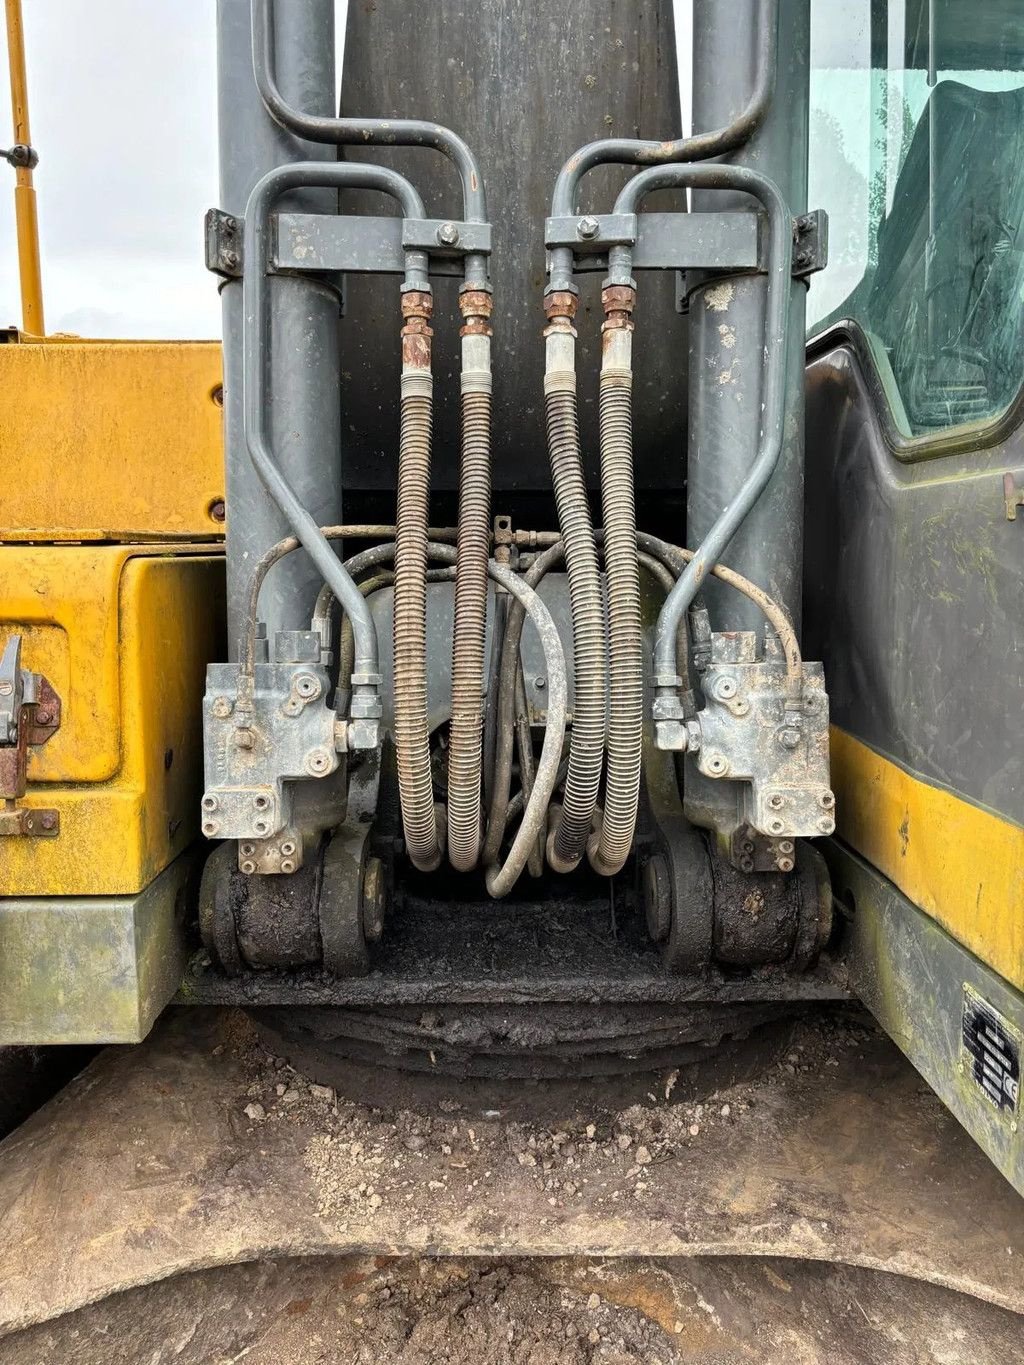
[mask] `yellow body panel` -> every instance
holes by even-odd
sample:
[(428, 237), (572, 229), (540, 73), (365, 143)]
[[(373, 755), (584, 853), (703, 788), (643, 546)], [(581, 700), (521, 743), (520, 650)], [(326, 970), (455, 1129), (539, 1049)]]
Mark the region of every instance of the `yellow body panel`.
[(975, 955), (1019, 989), (1024, 990), (1024, 829), (908, 772), (835, 726), (831, 733), (832, 781), (836, 796), (838, 835)]
[(10, 398), (0, 406), (0, 448), (3, 452), (4, 487), (1, 538), (5, 541), (208, 539), (223, 534), (223, 471), (220, 343), (211, 342), (98, 342), (58, 337), (16, 340), (0, 347), (0, 388)]
[(0, 896), (124, 895), (140, 891), (197, 836), (202, 764), (201, 707), (206, 663), (223, 654), (223, 561), (220, 555), (162, 546), (7, 546), (0, 549), (0, 646), (12, 631), (23, 634), (22, 666), (45, 674), (62, 699), (62, 726), (46, 745), (29, 753), (27, 806), (57, 808), (61, 823), (57, 839), (13, 838), (0, 840)]

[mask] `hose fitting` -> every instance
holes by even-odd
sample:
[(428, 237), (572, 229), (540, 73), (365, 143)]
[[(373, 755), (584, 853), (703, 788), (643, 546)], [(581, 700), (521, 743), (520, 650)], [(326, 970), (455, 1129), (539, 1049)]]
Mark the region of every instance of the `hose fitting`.
[(411, 290), (402, 294), (402, 376), (395, 561), (394, 610), (394, 681), (395, 737), (400, 801), (406, 845), (412, 863), (423, 872), (437, 869), (441, 859), (439, 825), (434, 804), (430, 756), (426, 655), (426, 579), (428, 552), (428, 518), (432, 428), (431, 328), (432, 298), (430, 290)]
[(462, 423), (457, 555), (455, 583), (452, 670), (452, 694), (448, 778), (448, 848), (450, 861), (455, 870), (470, 871), (476, 866), (480, 855), (482, 802), (481, 798), (483, 703), (490, 525), (491, 464), (491, 327), (492, 297), (488, 291), (465, 288), (458, 297), (463, 323), (461, 330), (461, 401)]

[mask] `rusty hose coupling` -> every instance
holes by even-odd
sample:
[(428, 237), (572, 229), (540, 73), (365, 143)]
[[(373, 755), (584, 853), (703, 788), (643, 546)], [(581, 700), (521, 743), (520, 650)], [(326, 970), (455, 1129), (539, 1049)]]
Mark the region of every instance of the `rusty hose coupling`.
[(463, 318), (463, 325), (460, 330), (460, 336), (481, 335), (490, 337), (493, 333), (490, 320), (493, 309), (493, 300), (490, 292), (476, 289), (466, 289), (459, 294), (459, 308)]
[(632, 315), (636, 301), (636, 290), (634, 286), (614, 285), (606, 285), (602, 290), (602, 302), (606, 319), (602, 325), (602, 332), (617, 329), (632, 330), (634, 326)]
[(578, 297), (576, 293), (565, 290), (554, 290), (544, 295), (544, 311), (548, 322), (543, 334), (545, 337), (558, 333), (565, 333), (575, 338), (578, 334), (573, 324), (578, 306)]
[(402, 361), (404, 370), (429, 370), (431, 363), (431, 341), (434, 333), (429, 325), (433, 310), (432, 294), (428, 291), (415, 290), (403, 293), (401, 297), (401, 309), (404, 322), (401, 332), (402, 344)]

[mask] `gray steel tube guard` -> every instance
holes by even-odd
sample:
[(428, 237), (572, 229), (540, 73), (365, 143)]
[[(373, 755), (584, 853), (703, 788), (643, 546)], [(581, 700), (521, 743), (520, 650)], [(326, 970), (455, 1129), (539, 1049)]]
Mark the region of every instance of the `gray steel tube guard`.
[[(282, 194), (299, 187), (370, 188), (396, 197), (405, 217), (420, 218), (426, 216), (421, 198), (407, 179), (388, 169), (352, 163), (298, 162), (269, 171), (252, 189), (245, 212), (243, 295), (245, 325), (243, 329), (243, 390), (244, 434), (248, 451), (257, 472), (321, 574), (330, 585), (352, 622), (355, 644), (354, 689), (379, 684), (378, 646), (372, 617), (358, 588), (330, 547), (315, 520), (303, 506), (280, 469), (270, 447), (266, 407), (266, 373), (269, 345), (269, 213), (271, 205)], [(427, 281), (426, 253), (409, 251), (407, 279), (416, 286)]]
[[(662, 165), (695, 162), (722, 155), (744, 144), (763, 121), (775, 89), (777, 57), (778, 0), (759, 0), (757, 24), (757, 71), (754, 89), (744, 110), (726, 126), (677, 140), (603, 139), (592, 142), (577, 150), (562, 166), (554, 186), (551, 210), (551, 217), (567, 217), (576, 213), (579, 187), (584, 175), (601, 164)], [(551, 252), (551, 289), (565, 289), (572, 281), (572, 254), (570, 248), (557, 248)], [(296, 129), (309, 137), (308, 131)]]
[[(635, 214), (642, 197), (658, 189), (677, 187), (736, 190), (751, 194), (764, 204), (769, 218), (768, 281), (764, 345), (765, 375), (761, 437), (758, 453), (742, 485), (711, 528), (664, 603), (657, 622), (654, 661), (654, 686), (675, 691), (680, 685), (676, 662), (676, 639), (682, 619), (700, 587), (772, 477), (781, 454), (784, 430), (786, 365), (789, 324), (789, 285), (792, 266), (792, 231), (788, 207), (773, 180), (748, 168), (714, 164), (658, 166), (639, 173), (624, 187), (615, 204), (615, 214)], [(614, 249), (628, 278), (629, 248)]]
[[(282, 127), (308, 141), (339, 145), (378, 145), (423, 146), (439, 151), (452, 161), (462, 181), (465, 218), (467, 222), (487, 223), (486, 195), (479, 165), (472, 151), (462, 138), (444, 126), (421, 120), (369, 118), (330, 118), (306, 113), (291, 106), (280, 92), (275, 78), (273, 54), (274, 0), (252, 0), (252, 36), (254, 73), (257, 85), (268, 112)], [(467, 286), (487, 288), (488, 257), (474, 253), (466, 256), (465, 275)]]

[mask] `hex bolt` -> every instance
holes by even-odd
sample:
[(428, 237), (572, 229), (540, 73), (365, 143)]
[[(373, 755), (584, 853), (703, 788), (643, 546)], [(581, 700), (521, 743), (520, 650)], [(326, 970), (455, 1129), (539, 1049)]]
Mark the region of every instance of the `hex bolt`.
[(767, 803), (771, 809), (777, 810), (783, 807), (785, 800), (781, 793), (776, 792), (771, 794), (768, 798)]
[(48, 811), (42, 813), (40, 821), (42, 828), (47, 831), (51, 831), (56, 828), (57, 820), (55, 813)]
[(790, 749), (794, 749), (800, 744), (800, 735), (799, 731), (791, 727), (785, 727), (778, 732), (778, 741), (783, 748)]
[(51, 712), (47, 709), (41, 709), (37, 708), (35, 715), (35, 723), (39, 725), (48, 725), (51, 720)]
[(305, 758), (305, 766), (308, 772), (317, 776), (325, 774), (330, 769), (331, 757), (327, 750), (321, 746), (309, 751)]
[(218, 696), (214, 701), (211, 708), (213, 714), (216, 718), (223, 719), (229, 717), (233, 710), (233, 703), (228, 697), (222, 696)]
[(213, 793), (208, 793), (203, 796), (201, 804), (203, 809), (209, 811), (215, 811), (219, 806), (219, 800)]
[(714, 693), (715, 697), (721, 700), (728, 700), (734, 697), (737, 691), (737, 683), (732, 677), (724, 676), (718, 679), (714, 686)]
[(294, 689), (299, 696), (305, 699), (309, 699), (317, 697), (321, 689), (318, 679), (310, 674), (298, 674), (294, 680)]
[(577, 224), (577, 235), (584, 240), (592, 240), (598, 236), (600, 229), (600, 224), (597, 219), (592, 216), (585, 216), (580, 219)]
[(444, 222), (438, 228), (436, 234), (436, 239), (439, 244), (443, 246), (453, 247), (459, 244), (460, 238), (460, 234), (459, 229), (454, 222)]

